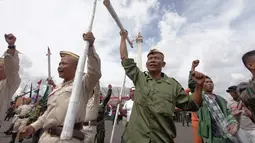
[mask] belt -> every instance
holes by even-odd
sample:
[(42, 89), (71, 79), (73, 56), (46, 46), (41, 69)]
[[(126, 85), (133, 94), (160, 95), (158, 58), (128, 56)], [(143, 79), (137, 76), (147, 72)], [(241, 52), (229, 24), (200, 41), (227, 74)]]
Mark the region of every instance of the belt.
[(97, 126), (98, 122), (95, 120), (94, 120), (87, 122), (83, 122), (83, 125), (86, 126)]
[[(82, 123), (76, 123), (74, 126), (73, 135), (72, 137), (83, 141), (85, 138), (85, 136), (83, 132), (79, 130), (83, 129), (82, 128)], [(60, 137), (62, 132), (63, 126), (60, 126), (56, 127), (52, 127), (46, 130), (50, 135), (54, 135)]]
[(28, 118), (30, 116), (27, 115), (23, 115), (25, 116), (17, 116), (21, 119)]

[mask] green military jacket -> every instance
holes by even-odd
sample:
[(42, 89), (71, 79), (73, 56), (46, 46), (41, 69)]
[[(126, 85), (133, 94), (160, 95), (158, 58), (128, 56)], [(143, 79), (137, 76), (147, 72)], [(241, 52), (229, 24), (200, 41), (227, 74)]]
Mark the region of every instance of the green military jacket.
[[(206, 143), (228, 143), (227, 139), (221, 138), (217, 138), (212, 136), (212, 119), (208, 108), (206, 104), (205, 105), (204, 101), (199, 109), (198, 113), (199, 121), (198, 131), (198, 135), (201, 136)], [(227, 101), (223, 98), (219, 96), (217, 96), (218, 101), (219, 99), (221, 109), (222, 109), (224, 116), (226, 117), (231, 114), (230, 110), (227, 107)], [(192, 93), (195, 89), (195, 82), (191, 77), (191, 73), (189, 76), (189, 80), (188, 85)], [(235, 118), (233, 117), (231, 120), (235, 122), (236, 122)], [(201, 96), (205, 96), (204, 94)]]
[(149, 73), (140, 71), (133, 59), (127, 59), (122, 61), (122, 65), (124, 68), (127, 76), (132, 80), (135, 87), (135, 94), (131, 117), (128, 125), (124, 132), (123, 137), (124, 142), (129, 143), (173, 143), (173, 140), (176, 136), (176, 128), (172, 118), (175, 110), (175, 106), (183, 110), (198, 111), (198, 106), (194, 103), (193, 96), (187, 95), (181, 85), (173, 78), (168, 77), (162, 72), (162, 78), (157, 80), (152, 78)]
[[(212, 136), (212, 119), (208, 108), (206, 104), (203, 101), (202, 105), (199, 110), (199, 122), (198, 131), (198, 135), (201, 136), (206, 143), (228, 143), (228, 140), (223, 138), (217, 138)], [(219, 96), (217, 96), (218, 99), (220, 103), (220, 106), (222, 110), (225, 117), (226, 117), (231, 114), (231, 113), (227, 107), (227, 101), (221, 97)], [(233, 121), (235, 121), (236, 124), (237, 122), (234, 117), (230, 120)]]

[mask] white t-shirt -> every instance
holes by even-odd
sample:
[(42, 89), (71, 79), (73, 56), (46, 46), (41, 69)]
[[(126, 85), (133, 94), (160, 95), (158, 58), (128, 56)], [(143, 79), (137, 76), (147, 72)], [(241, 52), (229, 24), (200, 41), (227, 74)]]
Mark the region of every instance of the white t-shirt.
[(123, 109), (127, 110), (127, 121), (131, 120), (130, 119), (130, 117), (133, 105), (133, 100), (131, 99), (127, 101), (126, 101), (123, 107)]

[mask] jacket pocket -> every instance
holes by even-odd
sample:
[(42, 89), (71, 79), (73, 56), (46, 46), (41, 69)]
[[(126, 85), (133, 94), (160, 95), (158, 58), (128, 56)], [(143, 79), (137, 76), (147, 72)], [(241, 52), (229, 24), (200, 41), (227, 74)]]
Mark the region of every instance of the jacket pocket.
[(170, 99), (172, 98), (162, 98), (164, 99), (159, 100), (155, 103), (153, 104), (154, 110), (156, 113), (162, 114), (166, 116), (170, 116), (169, 117), (173, 116), (172, 114), (174, 113), (175, 107), (172, 100)]
[(205, 123), (202, 121), (201, 120), (199, 124), (200, 128), (200, 133), (202, 137), (207, 138), (209, 137), (209, 126)]

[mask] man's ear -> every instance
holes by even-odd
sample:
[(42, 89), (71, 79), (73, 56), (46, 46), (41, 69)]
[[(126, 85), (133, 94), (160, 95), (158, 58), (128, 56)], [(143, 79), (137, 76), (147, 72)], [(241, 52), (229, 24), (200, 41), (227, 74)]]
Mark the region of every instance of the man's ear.
[(247, 67), (250, 69), (254, 69), (253, 70), (255, 69), (255, 64), (253, 63), (247, 63)]
[(162, 67), (165, 67), (166, 63), (167, 62), (163, 62)]
[(146, 67), (148, 68), (148, 60), (146, 63)]

